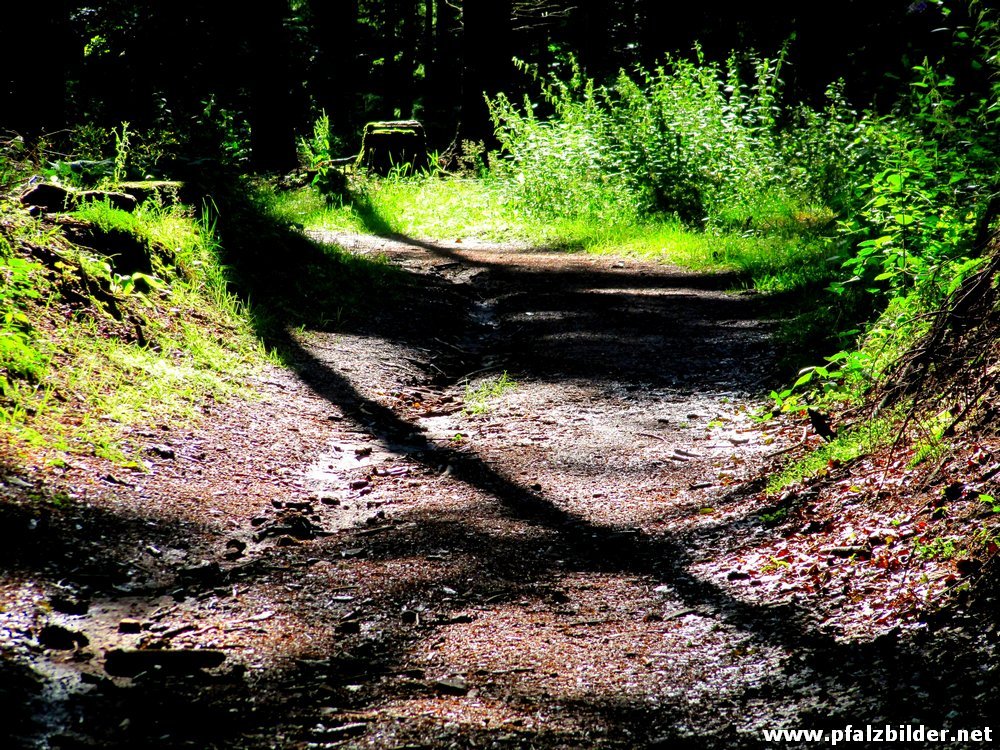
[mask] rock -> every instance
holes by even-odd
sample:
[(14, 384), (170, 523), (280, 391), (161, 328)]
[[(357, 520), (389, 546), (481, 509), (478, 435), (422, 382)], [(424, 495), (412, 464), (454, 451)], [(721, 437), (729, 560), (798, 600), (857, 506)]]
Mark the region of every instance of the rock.
[(89, 601), (69, 595), (55, 595), (49, 601), (50, 605), (54, 611), (69, 615), (78, 616), (87, 614), (89, 607)]
[(143, 625), (140, 620), (129, 618), (127, 618), (120, 621), (118, 627), (118, 632), (125, 634), (136, 634), (142, 632)]
[(298, 512), (285, 512), (269, 524), (259, 524), (263, 527), (257, 532), (254, 538), (258, 542), (270, 536), (285, 536), (300, 540), (312, 539), (319, 535), (324, 533), (322, 528), (305, 516)]
[(36, 207), (48, 212), (58, 212), (71, 210), (75, 202), (72, 190), (61, 185), (44, 182), (30, 187), (19, 196), (19, 200), (22, 205)]
[(439, 679), (434, 681), (432, 685), (436, 692), (443, 694), (465, 696), (469, 691), (469, 687), (467, 681), (462, 677), (458, 676), (456, 677)]
[(184, 187), (184, 183), (178, 181), (160, 180), (146, 180), (144, 181), (131, 181), (118, 183), (118, 189), (130, 195), (140, 204), (152, 198), (164, 206), (169, 206), (178, 203), (180, 194)]
[(78, 203), (89, 202), (106, 202), (113, 208), (131, 213), (135, 211), (138, 205), (137, 200), (131, 195), (125, 193), (110, 191), (89, 190), (77, 193)]
[(205, 584), (215, 584), (222, 580), (222, 571), (219, 563), (212, 561), (204, 561), (197, 564), (179, 568), (177, 572), (179, 577), (182, 581)]
[(74, 650), (89, 645), (89, 640), (83, 633), (58, 625), (46, 625), (39, 631), (38, 642), (44, 649), (67, 650)]
[(39, 642), (45, 649), (71, 650), (89, 645), (89, 639), (82, 633), (68, 629), (59, 625), (49, 624), (41, 628), (38, 637)]
[(370, 483), (366, 480), (355, 480), (350, 483), (350, 489), (355, 490), (361, 490), (369, 487)]
[(829, 524), (828, 522), (822, 521), (824, 522), (813, 520), (801, 527), (798, 533), (805, 534), (812, 534), (819, 533), (825, 530)]
[(113, 159), (95, 160), (79, 159), (81, 160), (64, 161), (58, 162), (54, 165), (61, 171), (67, 169), (80, 180), (82, 184), (95, 184), (102, 179), (113, 177), (115, 168), (115, 163)]
[(848, 558), (856, 556), (861, 557), (870, 557), (871, 553), (870, 549), (860, 546), (832, 546), (830, 547), (825, 547), (820, 550), (821, 554), (831, 555), (837, 557)]
[(416, 611), (408, 609), (404, 609), (401, 614), (401, 618), (404, 623), (414, 625), (419, 624), (420, 620), (419, 613)]
[(336, 632), (343, 634), (357, 634), (361, 632), (361, 625), (359, 621), (354, 619), (341, 622), (336, 628)]
[(166, 445), (150, 445), (145, 448), (144, 452), (148, 455), (151, 455), (166, 459), (176, 459), (176, 454), (174, 449)]
[(329, 741), (338, 741), (359, 736), (367, 730), (369, 724), (362, 722), (354, 722), (338, 726), (326, 728), (321, 732), (316, 733), (321, 734), (324, 740)]
[(107, 202), (114, 208), (132, 213), (137, 207), (136, 198), (126, 193), (114, 191), (94, 190), (78, 191), (63, 185), (48, 182), (35, 185), (24, 191), (19, 197), (19, 201), (26, 206), (39, 208), (47, 212), (57, 212), (72, 211), (85, 202)]
[(194, 674), (202, 670), (218, 667), (226, 660), (226, 654), (221, 651), (206, 649), (115, 649), (107, 652), (105, 662), (105, 671), (112, 676), (133, 677), (141, 673), (156, 669), (168, 674)]
[(312, 502), (308, 501), (286, 501), (284, 505), (287, 509), (295, 510), (307, 513), (312, 513), (314, 508)]
[(147, 238), (138, 236), (120, 227), (103, 227), (72, 217), (63, 217), (59, 222), (64, 234), (68, 240), (107, 258), (117, 273), (129, 275), (139, 272), (146, 274), (153, 274), (153, 255), (163, 250), (150, 242)]
[(733, 581), (738, 580), (746, 580), (750, 578), (749, 574), (745, 572), (737, 570), (731, 570), (727, 575), (727, 580)]
[(224, 554), (225, 559), (230, 560), (235, 560), (243, 556), (247, 547), (247, 543), (240, 539), (234, 538), (227, 541), (226, 546), (226, 551)]

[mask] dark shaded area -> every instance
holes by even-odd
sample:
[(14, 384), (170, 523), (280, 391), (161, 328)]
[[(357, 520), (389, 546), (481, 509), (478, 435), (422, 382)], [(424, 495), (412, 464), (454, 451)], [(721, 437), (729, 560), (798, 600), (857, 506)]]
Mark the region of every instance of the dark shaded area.
[[(250, 13), (233, 0), (205, 3), (121, 0), (61, 1), (48, 4), (43, 17), (24, 4), (11, 7), (0, 30), (5, 77), (0, 88), (0, 128), (34, 137), (83, 123), (109, 128), (130, 122), (134, 132), (150, 130), (164, 137), (170, 150), (189, 156), (217, 156), (261, 171), (286, 170), (295, 164), (295, 135), (308, 135), (316, 115), (326, 110), (346, 154), (356, 152), (365, 121), (419, 118), (427, 124), (431, 149), (441, 150), (463, 138), (491, 141), (492, 133), (482, 95), (506, 92), (516, 102), (524, 92), (538, 93), (532, 80), (515, 72), (512, 55), (539, 66), (541, 73), (565, 72), (570, 56), (576, 56), (598, 82), (637, 65), (655, 66), (666, 52), (689, 56), (697, 41), (711, 59), (724, 59), (733, 49), (773, 55), (791, 39), (784, 76), (794, 97), (818, 101), (829, 82), (844, 77), (854, 101), (892, 107), (911, 67), (926, 57), (962, 58), (966, 53), (951, 47), (951, 35), (933, 32), (969, 23), (965, 3), (952, 4), (949, 18), (932, 2), (845, 0), (830, 8), (815, 8), (792, 2), (671, 4), (654, 1), (591, 3), (545, 0), (455, 3), (451, 0), (310, 1), (267, 0)], [(984, 73), (960, 64), (959, 87)]]

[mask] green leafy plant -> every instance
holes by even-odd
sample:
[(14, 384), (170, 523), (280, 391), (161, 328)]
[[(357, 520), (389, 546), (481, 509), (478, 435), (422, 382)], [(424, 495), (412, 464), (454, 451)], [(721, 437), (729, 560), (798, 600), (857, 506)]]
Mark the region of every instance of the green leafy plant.
[(1000, 502), (994, 496), (987, 494), (979, 494), (979, 500), (987, 505), (992, 513), (1000, 513)]
[(854, 460), (873, 451), (879, 447), (887, 444), (894, 436), (891, 420), (887, 419), (878, 419), (842, 432), (831, 442), (826, 442), (800, 459), (790, 463), (769, 478), (767, 485), (767, 493), (774, 494), (805, 479), (824, 475), (833, 468)]
[(112, 179), (114, 183), (120, 183), (127, 179), (129, 158), (130, 154), (130, 134), (128, 122), (122, 122), (119, 130), (115, 130), (115, 145), (114, 168)]
[[(612, 85), (603, 88), (584, 76), (573, 60), (568, 80), (541, 76), (536, 69), (520, 64), (540, 85), (544, 102), (555, 111), (547, 121), (534, 116), (536, 105), (528, 99), (520, 109), (502, 95), (491, 102), (491, 110), (507, 159), (507, 177), (511, 195), (528, 211), (544, 216), (673, 213), (690, 222), (732, 226), (776, 227), (796, 223), (813, 211), (819, 191), (806, 195), (788, 157), (793, 150), (783, 146), (779, 121), (784, 117), (781, 74), (785, 52), (770, 58), (756, 55), (730, 56), (723, 66), (710, 61), (697, 48), (695, 58), (668, 57), (657, 69), (621, 73)], [(814, 137), (828, 117), (813, 113)], [(842, 99), (835, 99), (831, 107), (843, 107)], [(831, 117), (847, 118), (839, 109)], [(831, 161), (837, 144), (830, 142)]]
[(915, 541), (913, 549), (915, 554), (922, 559), (927, 560), (950, 560), (965, 553), (957, 545), (955, 539), (947, 537), (936, 537), (929, 539), (921, 538)]
[(343, 172), (333, 164), (334, 150), (339, 144), (332, 135), (329, 117), (324, 110), (314, 122), (311, 138), (301, 138), (299, 143), (300, 153), (306, 165), (314, 174), (312, 185), (328, 198), (343, 197), (346, 192), (346, 179)]
[(16, 381), (38, 381), (43, 375), (48, 359), (40, 350), (33, 331), (32, 321), (24, 311), (24, 302), (41, 297), (36, 281), (43, 270), (40, 265), (15, 254), (8, 240), (0, 232), (0, 391), (5, 396), (10, 395), (16, 387)]
[(464, 410), (468, 414), (477, 415), (485, 413), (490, 410), (490, 403), (501, 397), (506, 393), (516, 388), (517, 384), (505, 371), (499, 375), (488, 378), (475, 385), (467, 384), (464, 398), (465, 406)]

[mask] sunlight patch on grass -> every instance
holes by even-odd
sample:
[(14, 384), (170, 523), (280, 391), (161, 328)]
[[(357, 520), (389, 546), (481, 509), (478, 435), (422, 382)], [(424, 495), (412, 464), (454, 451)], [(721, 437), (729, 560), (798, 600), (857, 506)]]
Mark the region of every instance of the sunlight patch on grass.
[(228, 269), (220, 262), (218, 245), (211, 227), (194, 219), (189, 208), (156, 206), (148, 202), (132, 215), (99, 203), (88, 204), (76, 217), (106, 231), (125, 232), (140, 239), (154, 271), (153, 284), (139, 288), (117, 273), (112, 259), (76, 246), (54, 233), (45, 240), (59, 259), (54, 265), (61, 282), (85, 302), (68, 316), (61, 287), (48, 277), (40, 277), (25, 308), (34, 347), (47, 364), (29, 377), (12, 378), (0, 401), (0, 430), (14, 450), (29, 450), (96, 455), (124, 465), (139, 465), (131, 452), (128, 427), (193, 423), (202, 415), (204, 404), (253, 395), (245, 377), (274, 359), (255, 335), (249, 310), (228, 288)]
[(383, 234), (400, 234), (425, 239), (476, 239), (499, 242), (516, 241), (571, 251), (644, 257), (698, 271), (727, 271), (739, 275), (738, 285), (769, 292), (794, 291), (827, 282), (836, 267), (824, 240), (804, 223), (798, 232), (792, 225), (768, 233), (691, 230), (675, 218), (597, 222), (592, 219), (564, 219), (542, 220), (519, 213), (509, 202), (497, 181), (465, 178), (422, 177), (360, 181), (360, 191), (353, 202), (329, 205), (315, 190), (307, 189), (274, 194), (269, 201), (277, 216), (308, 229)]

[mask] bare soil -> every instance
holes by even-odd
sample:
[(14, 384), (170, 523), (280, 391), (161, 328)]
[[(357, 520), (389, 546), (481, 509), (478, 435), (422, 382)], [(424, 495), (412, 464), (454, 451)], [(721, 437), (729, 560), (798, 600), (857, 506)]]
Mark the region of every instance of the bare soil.
[[(775, 325), (766, 296), (727, 293), (728, 280), (643, 261), (474, 244), (327, 236), (359, 254), (384, 254), (408, 276), (405, 295), (337, 329), (288, 331), (295, 370), (274, 367), (254, 380), (260, 401), (206, 405), (198, 426), (149, 425), (129, 437), (145, 451), (147, 471), (127, 471), (82, 457), (68, 466), (0, 466), (0, 731), (2, 748), (513, 748), (764, 747), (762, 729), (921, 722), (930, 726), (981, 727), (997, 709), (995, 623), (969, 610), (936, 615), (932, 603), (966, 574), (947, 556), (917, 560), (903, 541), (925, 534), (918, 491), (892, 492), (877, 464), (777, 498), (763, 493), (763, 480), (794, 443), (819, 441), (797, 424), (757, 423), (751, 415), (780, 376), (769, 337)], [(505, 371), (517, 384), (476, 416), (463, 409), (466, 389)], [(966, 474), (988, 474), (994, 453), (969, 446)], [(975, 519), (975, 502), (958, 497), (955, 515)], [(905, 489), (915, 477), (901, 467), (892, 479)]]

